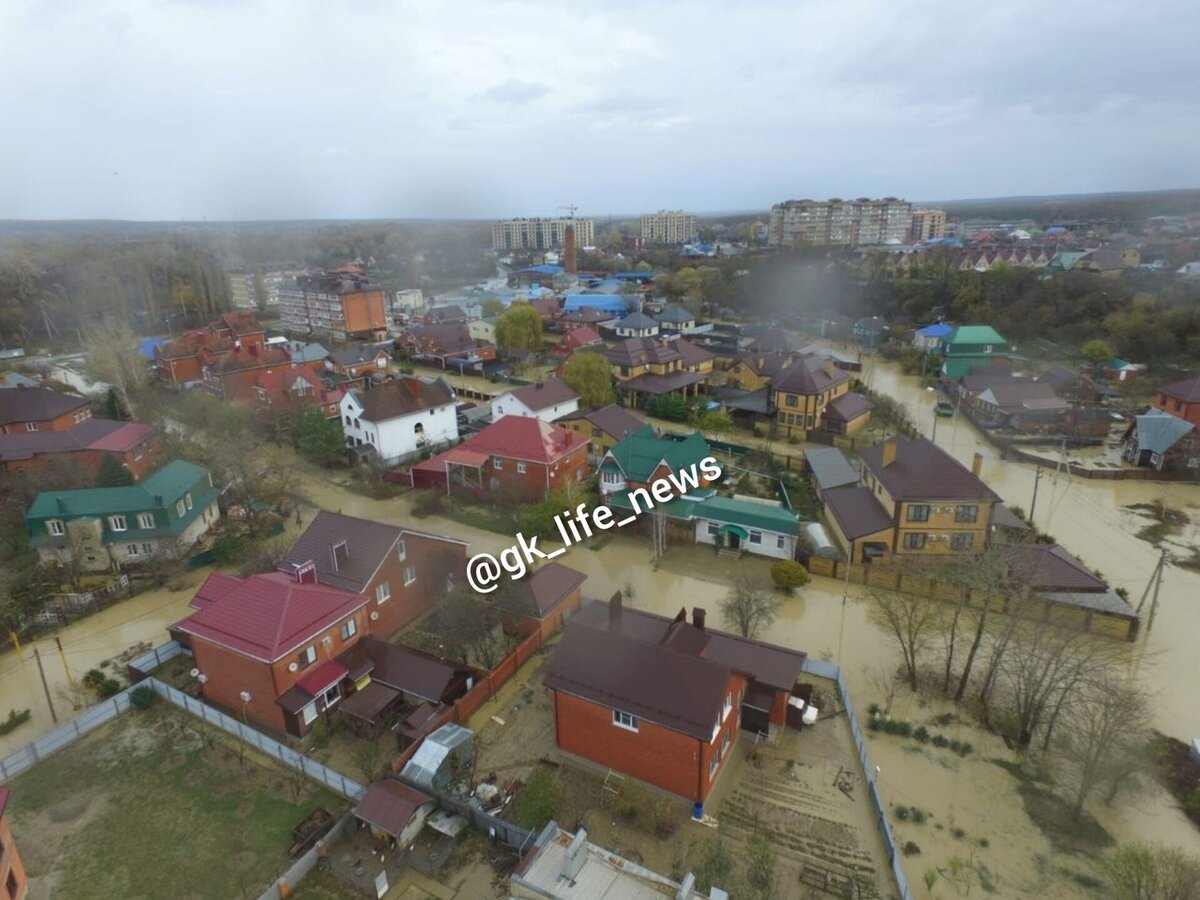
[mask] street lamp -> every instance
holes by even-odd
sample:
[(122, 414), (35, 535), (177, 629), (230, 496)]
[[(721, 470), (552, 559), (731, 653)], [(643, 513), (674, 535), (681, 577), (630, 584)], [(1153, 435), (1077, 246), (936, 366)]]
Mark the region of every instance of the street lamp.
[[(931, 438), (932, 442), (936, 443), (936, 434), (938, 422), (938, 417), (936, 407), (933, 411), (933, 426)], [(935, 388), (931, 386), (927, 386), (925, 391), (932, 393), (936, 393)]]

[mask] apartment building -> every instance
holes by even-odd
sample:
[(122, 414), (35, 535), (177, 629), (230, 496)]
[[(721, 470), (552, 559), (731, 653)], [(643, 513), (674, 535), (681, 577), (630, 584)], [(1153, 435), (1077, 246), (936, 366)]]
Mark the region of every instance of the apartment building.
[(523, 250), (550, 250), (564, 246), (567, 226), (574, 226), (576, 246), (586, 247), (594, 245), (594, 224), (591, 219), (557, 218), (516, 218), (495, 222), (492, 227), (493, 249), (500, 251)]
[(787, 248), (799, 246), (830, 247), (852, 247), (890, 243), (902, 243), (909, 237), (912, 215), (911, 203), (891, 197), (878, 200), (863, 198), (852, 200), (831, 199), (826, 201), (796, 200), (776, 204), (772, 207), (768, 235), (769, 245)]
[(697, 228), (695, 215), (677, 211), (665, 211), (661, 210), (656, 213), (642, 216), (640, 220), (640, 231), (643, 241), (656, 244), (677, 245), (688, 243), (697, 237)]
[(910, 236), (913, 241), (920, 242), (945, 237), (946, 227), (946, 213), (943, 209), (922, 208), (913, 210), (910, 229)]
[(281, 286), (278, 292), (281, 309), (281, 325), (287, 331), (324, 335), (336, 341), (381, 340), (387, 336), (387, 298), (383, 287), (373, 283), (359, 270), (352, 266), (336, 270), (298, 277), (290, 284)]
[(294, 266), (290, 268), (271, 268), (257, 271), (250, 269), (227, 272), (231, 293), (231, 300), (234, 307), (240, 309), (258, 309), (259, 288), (256, 284), (256, 278), (261, 287), (264, 304), (269, 307), (277, 306), (280, 302), (279, 291), (281, 287), (308, 273), (306, 268)]

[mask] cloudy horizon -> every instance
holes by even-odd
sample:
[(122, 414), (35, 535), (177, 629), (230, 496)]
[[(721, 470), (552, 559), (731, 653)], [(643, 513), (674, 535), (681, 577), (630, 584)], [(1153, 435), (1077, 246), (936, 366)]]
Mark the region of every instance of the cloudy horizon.
[(1200, 103), (1194, 47), (1200, 34), (1191, 5), (1176, 0), (1140, 7), (1134, 20), (1126, 4), (1069, 2), (968, 9), (947, 2), (799, 4), (609, 3), (600, 10), (521, 2), (431, 2), (328, 4), (279, 0), (77, 0), (61, 3), (10, 0), (0, 8), (0, 92), (9, 125), (0, 134), (0, 219), (246, 220), (352, 218), (482, 218), (557, 214), (566, 203), (595, 218), (677, 207), (699, 212), (762, 210), (790, 198), (892, 195), (917, 200), (1154, 190), (1200, 186)]

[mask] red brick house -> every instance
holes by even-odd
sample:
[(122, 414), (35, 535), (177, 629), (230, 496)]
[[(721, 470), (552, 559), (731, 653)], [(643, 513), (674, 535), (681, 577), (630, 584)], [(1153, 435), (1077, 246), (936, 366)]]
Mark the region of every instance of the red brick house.
[(161, 445), (157, 433), (151, 426), (132, 422), (121, 422), (97, 418), (87, 418), (68, 430), (25, 432), (0, 434), (0, 465), (11, 474), (34, 474), (56, 465), (70, 470), (73, 482), (81, 486), (92, 486), (101, 462), (106, 455), (114, 456), (130, 473), (136, 482), (159, 467)]
[(411, 468), (414, 487), (439, 489), (449, 493), (459, 492), (480, 498), (511, 497), (527, 500), (539, 500), (552, 490), (570, 483), (582, 482), (588, 475), (588, 440), (582, 435), (535, 418), (520, 416), (505, 416), (455, 447)]
[(623, 608), (619, 592), (607, 603), (590, 603), (573, 617), (548, 667), (543, 683), (554, 692), (556, 740), (559, 749), (692, 800), (702, 808), (741, 731), (764, 732), (787, 723), (788, 702), (805, 661), (805, 654), (706, 628), (704, 609), (695, 608), (690, 624), (683, 609), (674, 619)]
[(496, 349), (494, 345), (481, 339), (472, 338), (468, 326), (465, 321), (433, 324), (414, 324), (394, 341), (394, 347), (410, 356), (445, 368), (450, 361), (469, 363), (496, 359)]
[(62, 393), (42, 387), (19, 386), (0, 390), (0, 434), (19, 434), (32, 432), (69, 430), (91, 417), (90, 401), (86, 398)]
[(370, 633), (387, 638), (422, 614), (444, 595), (451, 584), (464, 578), (467, 553), (467, 542), (443, 536), (321, 510), (284, 557), (280, 570), (293, 573), (310, 564), (315, 568), (317, 582), (370, 598), (366, 627)]
[(205, 356), (202, 367), (203, 387), (216, 396), (226, 400), (238, 400), (254, 402), (256, 396), (254, 388), (258, 378), (273, 369), (291, 366), (290, 355), (286, 349), (256, 344), (245, 346), (236, 346), (228, 352), (218, 357)]
[(273, 368), (258, 371), (253, 386), (253, 403), (266, 417), (274, 413), (301, 413), (310, 406), (319, 406), (329, 419), (339, 419), (339, 406), (345, 392), (340, 388), (331, 389), (325, 386), (322, 376), (322, 367), (317, 363), (306, 363)]
[(238, 348), (264, 345), (265, 333), (251, 311), (232, 311), (224, 314), (218, 319), (203, 328), (190, 331), (172, 341), (156, 346), (154, 360), (157, 377), (167, 383), (182, 385), (199, 384), (204, 380), (204, 366), (213, 363)]
[(551, 353), (557, 356), (566, 357), (577, 350), (588, 348), (602, 348), (603, 342), (599, 333), (591, 326), (582, 325), (570, 329), (564, 335), (561, 341), (551, 349)]
[(581, 593), (585, 575), (567, 566), (554, 562), (543, 564), (534, 574), (513, 583), (507, 591), (502, 591), (497, 601), (501, 608), (506, 631), (513, 633), (521, 631), (519, 620), (535, 622), (544, 640), (553, 635), (579, 610), (582, 602)]
[(343, 382), (357, 386), (364, 386), (368, 380), (381, 381), (389, 378), (391, 357), (387, 350), (376, 346), (360, 345), (351, 348), (331, 350), (325, 360), (325, 369), (336, 377), (336, 382)]
[(1200, 374), (1157, 388), (1153, 403), (1154, 407), (1200, 427)]
[[(214, 572), (200, 587), (190, 604), (196, 612), (172, 626), (171, 632), (192, 651), (205, 699), (264, 725), (297, 736), (306, 736), (319, 713), (335, 708), (343, 696), (341, 683), (349, 671), (334, 658), (357, 643), (368, 627), (371, 598), (317, 582), (315, 565), (298, 567), (292, 575), (278, 572), (241, 578)], [(279, 702), (287, 695), (289, 700), (287, 708)]]
[(27, 888), (27, 875), (10, 828), (10, 820), (5, 813), (9, 794), (8, 788), (0, 788), (0, 899), (5, 900), (25, 900)]
[(244, 347), (265, 344), (265, 330), (258, 322), (254, 313), (250, 311), (236, 310), (224, 313), (208, 326), (208, 330), (218, 337), (225, 338)]

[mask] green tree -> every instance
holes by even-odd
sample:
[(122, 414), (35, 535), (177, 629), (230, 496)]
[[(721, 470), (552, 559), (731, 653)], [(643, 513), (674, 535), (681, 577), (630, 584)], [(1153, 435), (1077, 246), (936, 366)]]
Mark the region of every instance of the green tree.
[(496, 345), (506, 351), (538, 351), (543, 347), (542, 323), (540, 314), (529, 303), (513, 303), (505, 313), (500, 316), (496, 324)]
[(1095, 367), (1116, 356), (1116, 350), (1110, 343), (1101, 339), (1093, 339), (1084, 342), (1080, 349), (1081, 356)]
[(701, 417), (698, 424), (702, 431), (709, 432), (720, 438), (733, 428), (733, 420), (729, 413), (723, 410), (712, 410)]
[(495, 298), (488, 298), (483, 301), (482, 308), (482, 312), (484, 316), (498, 316), (503, 314), (505, 310), (504, 304), (499, 300)]
[(789, 593), (808, 584), (810, 580), (809, 571), (801, 564), (791, 560), (780, 560), (772, 565), (771, 576), (775, 584)]
[(133, 476), (117, 457), (110, 453), (103, 453), (98, 466), (95, 483), (96, 487), (113, 487), (128, 486), (135, 483)]
[(1116, 900), (1198, 900), (1200, 896), (1200, 861), (1187, 855), (1181, 849), (1157, 847), (1142, 843), (1124, 845), (1100, 862), (1100, 873), (1108, 883)]
[(582, 405), (593, 408), (611, 404), (614, 400), (614, 393), (608, 360), (599, 353), (590, 351), (574, 353), (563, 367), (562, 380), (578, 394)]
[(343, 432), (337, 420), (328, 419), (320, 408), (314, 406), (306, 410), (300, 420), (299, 452), (307, 459), (319, 465), (330, 467), (345, 458), (345, 440)]

